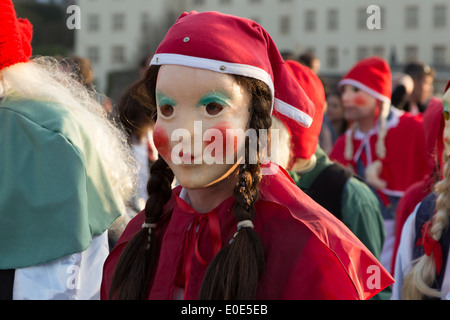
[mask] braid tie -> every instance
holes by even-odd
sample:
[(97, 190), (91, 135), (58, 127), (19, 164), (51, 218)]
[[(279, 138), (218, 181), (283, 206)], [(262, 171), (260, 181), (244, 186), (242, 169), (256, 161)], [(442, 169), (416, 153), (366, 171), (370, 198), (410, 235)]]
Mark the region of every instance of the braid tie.
[(240, 221), (237, 225), (237, 229), (238, 231), (242, 228), (249, 228), (253, 229), (254, 227), (253, 222), (250, 220), (242, 220), (244, 221)]
[(156, 228), (156, 224), (152, 223), (143, 223), (142, 225), (142, 229), (148, 228), (148, 232), (147, 243), (145, 249), (148, 250), (150, 249), (151, 245), (151, 239), (152, 229)]
[(251, 220), (242, 220), (244, 221), (240, 221), (237, 225), (237, 230), (233, 237), (229, 242), (230, 245), (234, 240), (238, 234), (241, 229), (244, 228), (249, 228), (253, 229), (254, 227), (254, 226)]

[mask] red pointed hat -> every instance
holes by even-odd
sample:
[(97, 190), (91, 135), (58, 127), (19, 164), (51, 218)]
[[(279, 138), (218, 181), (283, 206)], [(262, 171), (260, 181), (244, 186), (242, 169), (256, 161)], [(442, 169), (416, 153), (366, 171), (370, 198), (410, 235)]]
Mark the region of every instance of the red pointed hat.
[(312, 102), (313, 102), (315, 109), (312, 125), (308, 128), (300, 127), (297, 122), (288, 118), (280, 119), (287, 127), (291, 135), (291, 160), (288, 166), (290, 168), (298, 158), (309, 159), (315, 154), (322, 125), (325, 103), (326, 101), (324, 88), (322, 83), (318, 76), (309, 68), (295, 61), (287, 60), (285, 62), (288, 69)]
[(338, 84), (339, 87), (348, 84), (355, 86), (378, 99), (384, 102), (391, 102), (392, 86), (392, 80), (391, 71), (389, 65), (385, 60), (378, 57), (369, 57), (358, 62), (342, 79)]
[(31, 46), (32, 30), (32, 24), (26, 19), (18, 19), (11, 0), (0, 0), (0, 70), (20, 62), (27, 62), (31, 56), (32, 50)]
[(169, 30), (165, 37), (159, 46), (150, 64), (155, 65), (162, 65), (167, 64), (180, 65), (210, 70), (222, 73), (240, 75), (255, 78), (264, 82), (268, 85), (272, 93), (273, 113), (285, 118), (293, 119), (308, 128), (311, 124), (314, 114), (314, 106), (289, 72), (277, 48), (269, 34), (259, 25), (253, 21), (247, 19), (215, 12), (194, 12), (188, 13), (183, 13)]

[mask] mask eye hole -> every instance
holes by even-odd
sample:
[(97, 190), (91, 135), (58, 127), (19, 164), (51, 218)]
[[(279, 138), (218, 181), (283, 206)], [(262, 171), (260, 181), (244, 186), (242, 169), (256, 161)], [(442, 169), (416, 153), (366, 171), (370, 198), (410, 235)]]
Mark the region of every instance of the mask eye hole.
[(217, 103), (208, 103), (205, 108), (206, 112), (210, 115), (216, 115), (220, 113), (223, 109), (224, 107), (221, 105)]
[(174, 111), (174, 110), (173, 106), (166, 104), (160, 107), (161, 114), (166, 117), (169, 117), (173, 115)]

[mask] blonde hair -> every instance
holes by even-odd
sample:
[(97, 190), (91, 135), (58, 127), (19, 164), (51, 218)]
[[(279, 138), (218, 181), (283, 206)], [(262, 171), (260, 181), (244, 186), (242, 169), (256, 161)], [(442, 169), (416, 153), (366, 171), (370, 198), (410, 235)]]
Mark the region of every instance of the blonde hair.
[(390, 102), (381, 102), (381, 108), (379, 118), (379, 130), (378, 137), (375, 148), (376, 155), (381, 159), (385, 159), (386, 155), (385, 138), (387, 134), (387, 118), (389, 114), (390, 108)]
[(287, 170), (289, 165), (290, 160), (291, 140), (291, 136), (287, 128), (281, 120), (274, 116), (272, 116), (272, 125), (270, 128), (271, 136), (273, 136), (274, 130), (278, 130), (278, 138), (280, 143), (278, 143), (278, 151), (276, 155), (271, 155), (272, 159), (276, 156), (276, 162), (282, 167)]
[(48, 57), (39, 57), (25, 63), (18, 63), (0, 70), (0, 97), (20, 97), (28, 99), (58, 103), (63, 108), (67, 108), (82, 119), (81, 123), (90, 136), (105, 168), (122, 212), (126, 212), (126, 206), (135, 188), (137, 172), (134, 158), (127, 144), (126, 136), (112, 121), (108, 119), (106, 111), (96, 98), (97, 94), (93, 91), (87, 89), (73, 78), (71, 74), (61, 70), (56, 59)]
[[(291, 141), (291, 135), (285, 124), (275, 116), (271, 116), (272, 120), (272, 126), (270, 127), (270, 131), (271, 141), (274, 141), (274, 136), (278, 137), (278, 154), (275, 155), (271, 154), (272, 160), (282, 167), (287, 170), (291, 170), (296, 172), (305, 173), (311, 171), (315, 166), (317, 162), (316, 154), (313, 154), (309, 159), (297, 158), (291, 163), (292, 158), (291, 151), (290, 152), (292, 146)], [(275, 136), (274, 130), (279, 131)]]
[[(409, 273), (405, 277), (402, 289), (402, 298), (408, 300), (415, 300), (422, 299), (426, 296), (440, 298), (442, 293), (431, 287), (436, 277), (436, 268), (433, 255), (428, 256), (424, 254), (420, 257), (412, 262), (413, 266)], [(431, 220), (430, 235), (434, 240), (439, 241), (442, 236), (443, 232), (447, 227), (449, 223), (450, 205), (450, 162), (446, 161), (444, 169), (444, 179), (435, 184), (435, 191), (437, 195), (436, 206), (436, 212)]]
[(353, 146), (353, 135), (357, 125), (356, 122), (353, 122), (350, 127), (345, 134), (345, 141), (344, 158), (347, 160), (352, 160), (353, 156), (354, 149)]
[[(381, 101), (381, 105), (379, 117), (379, 129), (377, 141), (375, 147), (375, 152), (378, 158), (383, 159), (387, 156), (386, 155), (385, 138), (387, 134), (387, 118), (389, 114), (390, 108), (390, 102)], [(347, 160), (352, 160), (354, 151), (353, 146), (353, 141), (352, 137), (357, 126), (357, 122), (353, 122), (352, 124), (346, 133), (345, 141), (344, 158)]]

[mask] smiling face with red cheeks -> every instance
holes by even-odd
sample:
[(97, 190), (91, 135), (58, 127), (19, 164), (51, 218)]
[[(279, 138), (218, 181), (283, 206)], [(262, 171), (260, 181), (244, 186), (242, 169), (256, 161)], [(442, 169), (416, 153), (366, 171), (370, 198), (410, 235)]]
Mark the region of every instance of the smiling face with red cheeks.
[(344, 110), (344, 116), (346, 120), (351, 122), (355, 121), (359, 123), (361, 122), (365, 122), (373, 124), (378, 115), (378, 103), (377, 99), (364, 91), (358, 88), (351, 85), (344, 85), (341, 89), (342, 103)]
[[(156, 87), (157, 113), (157, 119), (154, 130), (154, 141), (159, 153), (172, 169), (179, 184), (188, 189), (202, 188), (219, 182), (232, 172), (236, 167), (236, 163), (227, 163), (225, 158), (227, 141), (234, 144), (235, 139), (227, 139), (227, 135), (234, 130), (240, 129), (245, 131), (249, 122), (251, 95), (246, 89), (238, 84), (233, 76), (207, 70), (175, 65), (163, 65), (159, 70)], [(211, 164), (205, 163), (205, 156), (212, 154), (216, 158), (223, 155), (223, 161), (217, 161)], [(228, 149), (235, 150), (243, 148), (242, 144), (236, 147), (232, 147)], [(223, 141), (215, 141), (219, 133)], [(186, 133), (191, 139), (186, 139)], [(210, 152), (213, 146), (214, 151)]]

